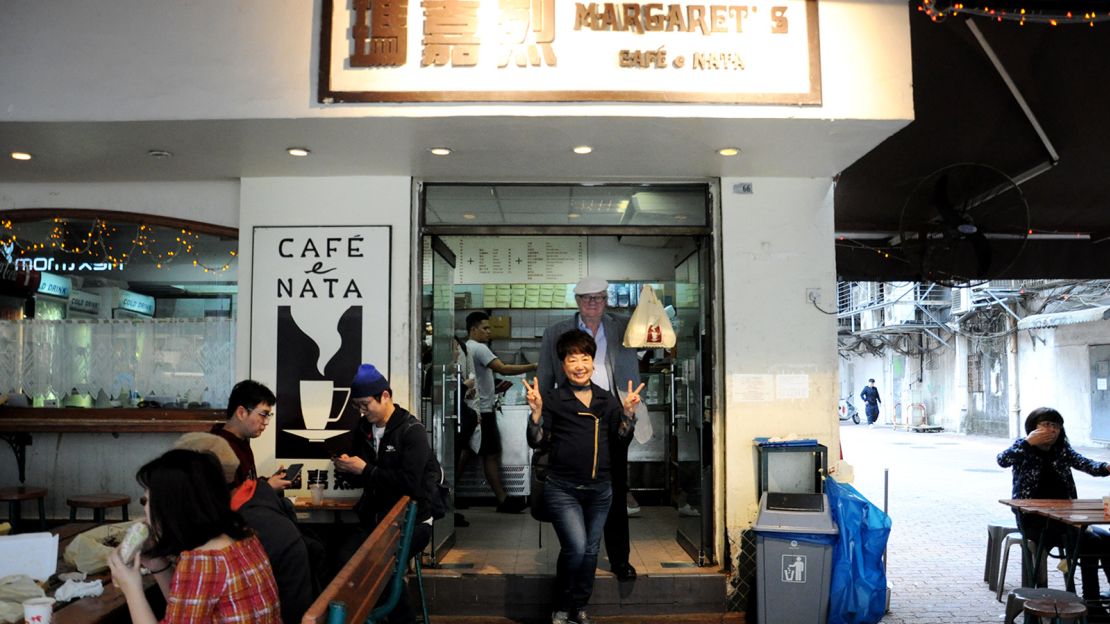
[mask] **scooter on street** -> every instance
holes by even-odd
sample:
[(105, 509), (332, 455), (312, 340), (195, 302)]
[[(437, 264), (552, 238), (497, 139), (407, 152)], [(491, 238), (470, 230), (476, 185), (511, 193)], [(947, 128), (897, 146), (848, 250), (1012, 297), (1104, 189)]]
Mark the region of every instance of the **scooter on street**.
[(840, 421), (852, 420), (854, 424), (860, 424), (860, 416), (858, 411), (854, 405), (851, 397), (839, 399), (838, 406), (838, 417)]

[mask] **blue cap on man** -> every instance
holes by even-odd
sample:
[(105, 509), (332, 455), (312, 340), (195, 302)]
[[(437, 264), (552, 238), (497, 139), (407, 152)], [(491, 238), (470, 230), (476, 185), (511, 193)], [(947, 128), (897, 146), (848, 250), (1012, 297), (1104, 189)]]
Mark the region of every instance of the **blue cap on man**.
[(374, 365), (366, 363), (361, 364), (354, 378), (351, 383), (351, 398), (362, 398), (380, 395), (385, 390), (389, 389), (389, 381), (378, 370)]

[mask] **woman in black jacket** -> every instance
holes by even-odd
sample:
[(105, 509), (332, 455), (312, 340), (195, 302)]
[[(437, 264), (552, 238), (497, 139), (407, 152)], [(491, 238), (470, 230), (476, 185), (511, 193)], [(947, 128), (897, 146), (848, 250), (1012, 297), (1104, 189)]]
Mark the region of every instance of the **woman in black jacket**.
[[(1054, 408), (1042, 407), (1031, 411), (1025, 422), (1026, 437), (1017, 439), (1009, 448), (998, 454), (997, 460), (1000, 467), (1013, 467), (1012, 498), (1017, 499), (1074, 499), (1078, 496), (1071, 469), (1076, 469), (1095, 476), (1104, 477), (1110, 475), (1110, 464), (1089, 459), (1075, 451), (1068, 442), (1062, 415)], [(1110, 579), (1110, 533), (1100, 527), (1087, 528), (1079, 543), (1079, 557), (1083, 598), (1090, 600), (1099, 600), (1099, 567)], [(1019, 526), (1029, 540), (1043, 540), (1047, 547), (1063, 546), (1068, 540), (1063, 526), (1032, 514), (1018, 514)]]
[(644, 384), (633, 390), (631, 380), (622, 404), (610, 393), (591, 383), (597, 344), (589, 334), (580, 330), (573, 330), (562, 335), (555, 344), (568, 382), (553, 390), (541, 393), (538, 379), (531, 385), (525, 380), (531, 415), (528, 431), (531, 441), (550, 446), (549, 464), (544, 490), (544, 503), (553, 516), (552, 522), (560, 543), (555, 586), (553, 624), (592, 624), (585, 610), (593, 588), (600, 542), (612, 497), (609, 467), (609, 439), (613, 436), (629, 437), (634, 425), (634, 411), (640, 400), (639, 394)]

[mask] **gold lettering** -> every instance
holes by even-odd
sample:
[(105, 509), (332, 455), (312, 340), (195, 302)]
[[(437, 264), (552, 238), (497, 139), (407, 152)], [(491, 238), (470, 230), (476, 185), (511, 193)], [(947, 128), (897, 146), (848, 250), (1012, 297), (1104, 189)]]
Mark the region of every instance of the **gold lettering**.
[(421, 0), (424, 11), (424, 51), (421, 62), (422, 66), (434, 65), (443, 67), (448, 61), (454, 66), (466, 67), (478, 65), (479, 39), (478, 35), (479, 23), (478, 10), (480, 4), (479, 0)]
[(748, 6), (741, 5), (739, 6), (729, 6), (729, 14), (734, 16), (736, 25), (736, 33), (743, 33), (743, 20), (748, 17), (749, 10)]
[(772, 27), (771, 32), (775, 34), (784, 34), (788, 33), (788, 19), (785, 15), (787, 7), (783, 6), (772, 6)]
[(722, 33), (727, 32), (727, 7), (722, 5), (710, 5), (710, 15), (711, 31), (714, 33)]
[(644, 12), (646, 16), (645, 23), (645, 29), (652, 32), (663, 31), (664, 17), (661, 13), (663, 5), (654, 3), (645, 5)]
[(592, 29), (593, 18), (596, 8), (596, 3), (590, 3), (586, 5), (582, 3), (576, 3), (576, 7), (575, 30), (580, 30), (584, 27)]
[(705, 18), (705, 7), (700, 5), (689, 5), (687, 8), (687, 32), (693, 32), (695, 28), (695, 23), (703, 35), (707, 35), (709, 30)]
[(683, 11), (681, 5), (676, 4), (668, 5), (668, 12), (666, 20), (665, 32), (677, 31), (682, 32), (687, 30)]
[(623, 30), (619, 14), (616, 9), (614, 3), (605, 3), (604, 8), (604, 12), (601, 16), (601, 27), (594, 30), (598, 30), (619, 31)]
[(354, 40), (354, 51), (350, 59), (351, 67), (401, 66), (406, 62), (407, 53), (407, 0), (354, 0), (353, 7), (355, 14), (352, 36)]
[(644, 34), (644, 29), (641, 20), (641, 8), (639, 4), (626, 4), (623, 6), (624, 16), (624, 30), (633, 30), (639, 34)]
[(512, 59), (518, 67), (541, 66), (541, 58), (549, 66), (555, 66), (557, 61), (551, 44), (555, 37), (554, 12), (555, 0), (499, 0), (498, 45), (498, 67), (506, 67)]

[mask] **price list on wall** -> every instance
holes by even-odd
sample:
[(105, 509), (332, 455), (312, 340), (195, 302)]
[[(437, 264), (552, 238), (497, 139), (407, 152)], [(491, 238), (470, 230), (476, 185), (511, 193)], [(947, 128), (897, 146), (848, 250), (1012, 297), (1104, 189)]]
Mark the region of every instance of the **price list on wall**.
[(585, 275), (588, 264), (586, 239), (582, 237), (556, 237), (539, 240), (520, 237), (495, 237), (473, 238), (457, 238), (457, 284), (573, 283)]

